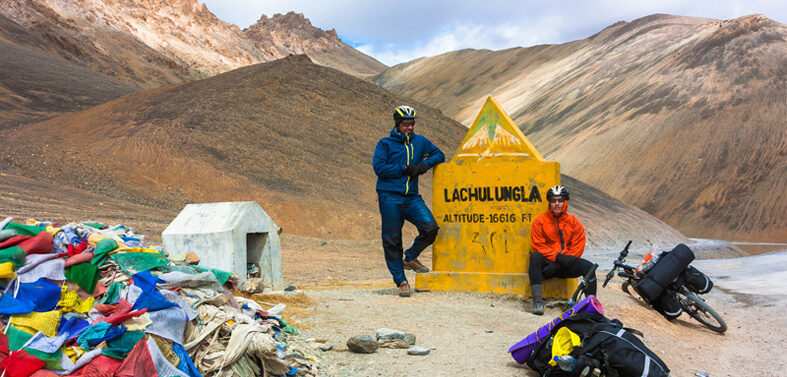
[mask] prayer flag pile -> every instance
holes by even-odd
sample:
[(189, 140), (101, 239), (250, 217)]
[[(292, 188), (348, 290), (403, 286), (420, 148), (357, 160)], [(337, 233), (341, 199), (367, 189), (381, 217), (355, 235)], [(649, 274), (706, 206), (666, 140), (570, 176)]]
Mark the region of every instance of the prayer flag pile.
[(121, 224), (111, 227), (91, 222), (73, 223), (60, 227), (55, 224), (28, 220), (26, 224), (14, 223), (8, 218), (0, 222), (0, 324), (0, 369), (5, 377), (43, 376), (186, 376), (271, 376), (309, 374), (314, 358), (286, 344), (286, 334), (297, 332), (279, 317), (266, 311), (254, 301), (233, 297), (231, 289), (237, 282), (237, 277), (228, 272), (194, 265), (174, 265), (164, 253), (143, 245), (143, 238)]

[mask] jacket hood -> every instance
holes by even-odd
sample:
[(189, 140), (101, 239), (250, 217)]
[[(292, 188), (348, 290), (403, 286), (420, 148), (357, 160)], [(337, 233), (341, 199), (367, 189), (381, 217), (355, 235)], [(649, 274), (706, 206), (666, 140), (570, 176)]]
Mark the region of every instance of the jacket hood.
[(557, 218), (562, 216), (563, 214), (567, 213), (567, 211), (569, 204), (569, 200), (565, 200), (563, 208), (559, 215), (555, 215), (548, 207), (548, 212), (553, 218)]

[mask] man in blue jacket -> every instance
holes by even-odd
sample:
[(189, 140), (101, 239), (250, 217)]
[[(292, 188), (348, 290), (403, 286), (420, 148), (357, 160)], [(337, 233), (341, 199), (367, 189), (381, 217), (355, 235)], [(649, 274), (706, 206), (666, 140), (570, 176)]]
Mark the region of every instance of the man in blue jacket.
[[(400, 290), (399, 295), (403, 297), (409, 297), (411, 293), (410, 286), (404, 273), (404, 269), (413, 270), (420, 274), (430, 270), (416, 259), (423, 250), (434, 242), (439, 228), (433, 215), (418, 193), (418, 177), (446, 159), (443, 152), (423, 136), (414, 133), (414, 126), (417, 118), (415, 110), (408, 106), (398, 106), (393, 113), (395, 124), (388, 137), (380, 139), (375, 149), (373, 160), (373, 166), (378, 179), (376, 188), (382, 221), (382, 240), (387, 266)], [(419, 232), (412, 245), (407, 251), (403, 252), (401, 231), (405, 220), (415, 225)]]

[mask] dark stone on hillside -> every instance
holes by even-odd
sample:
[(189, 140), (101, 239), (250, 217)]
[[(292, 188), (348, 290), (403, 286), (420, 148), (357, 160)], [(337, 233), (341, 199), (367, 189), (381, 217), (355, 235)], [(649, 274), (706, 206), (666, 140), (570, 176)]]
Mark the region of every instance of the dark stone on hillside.
[(348, 348), (351, 352), (358, 353), (365, 353), (370, 354), (375, 352), (379, 347), (379, 343), (371, 337), (367, 335), (361, 335), (352, 337), (348, 340), (346, 344)]

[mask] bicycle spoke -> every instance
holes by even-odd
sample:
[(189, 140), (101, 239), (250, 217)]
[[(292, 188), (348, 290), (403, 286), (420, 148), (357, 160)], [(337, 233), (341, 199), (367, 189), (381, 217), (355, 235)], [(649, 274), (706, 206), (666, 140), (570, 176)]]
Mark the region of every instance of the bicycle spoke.
[(727, 329), (727, 325), (719, 315), (706, 303), (700, 298), (692, 293), (684, 292), (679, 292), (679, 299), (684, 310), (688, 315), (710, 329), (717, 332), (723, 333)]

